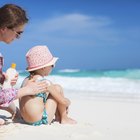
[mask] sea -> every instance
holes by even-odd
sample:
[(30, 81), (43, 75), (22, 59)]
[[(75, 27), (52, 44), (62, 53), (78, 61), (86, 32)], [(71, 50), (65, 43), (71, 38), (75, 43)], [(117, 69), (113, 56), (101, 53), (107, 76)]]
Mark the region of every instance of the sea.
[[(96, 98), (100, 97), (116, 99), (124, 99), (129, 100), (127, 99), (136, 100), (140, 100), (140, 69), (136, 69), (116, 70), (90, 70), (70, 69), (65, 69), (61, 70), (53, 71), (50, 75), (46, 77), (47, 79), (52, 81), (53, 83), (60, 84), (63, 88), (66, 96), (78, 98), (86, 98), (91, 99), (96, 97)], [(30, 74), (26, 71), (19, 71), (19, 78), (16, 86), (18, 89), (21, 85), (25, 77), (26, 77)]]

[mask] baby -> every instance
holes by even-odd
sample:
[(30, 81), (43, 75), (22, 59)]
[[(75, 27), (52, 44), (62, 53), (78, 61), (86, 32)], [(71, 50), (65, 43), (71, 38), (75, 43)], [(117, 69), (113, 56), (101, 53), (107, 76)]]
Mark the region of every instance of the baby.
[(70, 100), (64, 97), (63, 90), (61, 86), (57, 84), (54, 84), (47, 80), (46, 77), (47, 76), (51, 73), (53, 67), (58, 59), (57, 57), (53, 57), (51, 53), (48, 48), (49, 47), (43, 46), (35, 46), (28, 51), (26, 55), (27, 64), (28, 64), (27, 70), (28, 70), (30, 74), (24, 81), (22, 87), (26, 86), (29, 80), (33, 79), (37, 82), (40, 81), (45, 80), (47, 85), (47, 92), (43, 93), (38, 93), (37, 95), (25, 96), (20, 99), (20, 108), (21, 114), (25, 122), (29, 124), (33, 125), (50, 124), (55, 116), (57, 121), (58, 121), (63, 124), (74, 124), (77, 122), (76, 121), (68, 117), (67, 110), (70, 104)]

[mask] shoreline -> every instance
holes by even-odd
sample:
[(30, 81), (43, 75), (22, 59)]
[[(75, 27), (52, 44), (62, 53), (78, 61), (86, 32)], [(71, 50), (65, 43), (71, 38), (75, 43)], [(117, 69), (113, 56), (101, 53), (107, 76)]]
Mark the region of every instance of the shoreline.
[[(140, 102), (121, 101), (117, 100), (110, 100), (110, 98), (106, 99), (101, 98), (89, 99), (91, 100), (83, 99), (71, 98), (72, 103), (69, 110), (69, 115), (70, 117), (75, 119), (78, 123), (75, 125), (71, 125), (65, 124), (63, 125), (58, 123), (54, 123), (50, 125), (32, 126), (30, 126), (25, 124), (15, 123), (11, 123), (9, 118), (8, 121), (10, 122), (9, 124), (4, 126), (0, 126), (0, 134), (1, 140), (6, 140), (13, 139), (11, 140), (28, 139), (32, 139), (36, 140), (40, 138), (40, 136), (42, 140), (46, 140), (46, 138), (50, 140), (62, 139), (63, 140), (93, 140), (91, 139), (100, 140), (125, 140), (123, 139), (129, 140), (136, 139), (134, 140), (139, 140), (140, 138), (139, 129), (140, 131), (140, 120), (139, 122), (140, 114), (139, 110), (140, 106)], [(0, 110), (0, 114), (4, 115), (9, 116), (9, 113), (5, 111)], [(15, 101), (16, 105), (18, 106), (17, 101)]]

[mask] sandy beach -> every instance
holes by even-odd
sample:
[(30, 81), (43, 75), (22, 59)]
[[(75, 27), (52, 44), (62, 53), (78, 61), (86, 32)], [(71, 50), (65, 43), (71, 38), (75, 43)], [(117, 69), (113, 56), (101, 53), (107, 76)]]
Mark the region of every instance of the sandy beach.
[[(8, 119), (9, 124), (0, 127), (0, 140), (6, 140), (13, 139), (11, 140), (28, 139), (32, 139), (36, 140), (40, 138), (42, 139), (40, 140), (47, 140), (45, 139), (52, 140), (60, 139), (63, 140), (130, 140), (134, 139), (135, 140), (139, 140), (140, 138), (140, 132), (139, 134), (140, 128), (140, 114), (139, 110), (140, 106), (140, 102), (139, 101), (114, 99), (116, 100), (114, 100), (109, 98), (94, 98), (89, 100), (83, 99), (71, 99), (72, 103), (69, 112), (69, 116), (76, 119), (78, 123), (75, 125), (67, 125), (69, 124), (62, 125), (58, 123), (54, 123), (50, 125), (33, 126), (25, 125), (27, 124), (16, 123), (12, 123), (10, 119)], [(11, 115), (4, 111), (0, 111), (0, 114), (7, 117)], [(16, 100), (15, 104), (16, 103), (18, 105)]]
[[(60, 1), (56, 0), (52, 1), (44, 0), (0, 0), (0, 90), (0, 105), (8, 102), (14, 98), (14, 94), (17, 94), (17, 98), (30, 94), (29, 96), (35, 95), (36, 99), (30, 100), (30, 98), (23, 100), (23, 112), (29, 113), (23, 117), (30, 122), (38, 120), (41, 111), (45, 111), (41, 114), (46, 117), (47, 111), (43, 110), (46, 98), (42, 97), (42, 94), (37, 94), (44, 92), (42, 89), (46, 89), (47, 94), (50, 93), (57, 102), (68, 104), (68, 101), (60, 100), (61, 96), (56, 94), (61, 94), (70, 99), (71, 104), (68, 110), (68, 116), (78, 122), (75, 124), (61, 124), (57, 122), (53, 122), (49, 125), (32, 126), (24, 123), (23, 119), (13, 122), (11, 114), (4, 110), (0, 110), (0, 118), (4, 119), (6, 123), (0, 126), (0, 140), (140, 140), (140, 50), (140, 20), (139, 16), (140, 10), (140, 0), (116, 0), (112, 1), (98, 0), (80, 0)], [(39, 82), (44, 80), (47, 86), (42, 88), (42, 84), (34, 85), (30, 84), (29, 79), (35, 82)], [(54, 113), (54, 106), (52, 102), (52, 106), (47, 105), (48, 112)], [(18, 108), (19, 106), (18, 100), (13, 101)], [(60, 114), (64, 114), (63, 109), (60, 105)], [(10, 88), (18, 89), (12, 91)], [(35, 116), (34, 120), (30, 117)], [(22, 88), (23, 86), (27, 86), (27, 88)], [(22, 90), (18, 91), (21, 87)], [(40, 106), (38, 104), (42, 102)], [(65, 123), (66, 118), (63, 122)]]

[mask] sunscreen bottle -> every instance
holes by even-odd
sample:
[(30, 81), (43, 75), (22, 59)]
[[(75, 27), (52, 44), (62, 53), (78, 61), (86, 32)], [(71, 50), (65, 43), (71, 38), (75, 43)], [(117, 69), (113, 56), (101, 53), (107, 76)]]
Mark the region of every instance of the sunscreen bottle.
[(11, 81), (15, 76), (17, 72), (15, 68), (16, 68), (16, 64), (14, 63), (12, 63), (10, 68), (7, 69), (6, 74), (8, 77), (4, 82), (3, 87), (3, 89), (11, 88), (12, 87), (11, 82)]

